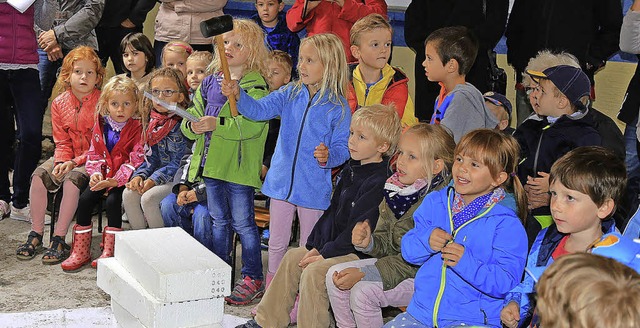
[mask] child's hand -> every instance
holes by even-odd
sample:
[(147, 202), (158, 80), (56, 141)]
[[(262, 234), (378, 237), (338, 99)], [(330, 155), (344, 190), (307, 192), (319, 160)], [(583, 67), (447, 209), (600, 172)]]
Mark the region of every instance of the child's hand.
[(139, 191), (139, 192), (141, 195), (156, 185), (155, 181), (154, 181), (150, 179), (146, 179), (143, 183), (141, 188)]
[(99, 182), (103, 180), (103, 177), (101, 173), (96, 173), (92, 175), (91, 176), (89, 182), (89, 187), (92, 188)]
[(136, 191), (140, 193), (141, 190), (143, 185), (143, 178), (140, 176), (134, 176), (129, 182), (125, 184), (126, 188), (130, 189), (131, 190)]
[(370, 244), (371, 240), (371, 229), (368, 220), (364, 220), (366, 221), (356, 223), (352, 231), (352, 244), (357, 247), (366, 248)]
[(452, 267), (456, 266), (463, 255), (465, 249), (463, 245), (454, 242), (450, 242), (442, 248), (441, 252), (443, 261), (445, 265)]
[(55, 166), (52, 172), (52, 175), (59, 181), (70, 171), (74, 169), (76, 167), (76, 163), (70, 160), (63, 163), (61, 163)]
[(118, 182), (114, 179), (108, 178), (110, 179), (105, 179), (98, 182), (92, 187), (90, 187), (90, 190), (95, 191), (103, 190), (104, 189), (116, 187), (118, 186)]
[(341, 290), (349, 290), (366, 275), (358, 269), (354, 267), (350, 267), (343, 270), (339, 272), (335, 271), (333, 274), (332, 279), (335, 286)]
[(197, 134), (201, 134), (206, 132), (213, 131), (216, 129), (216, 117), (212, 116), (202, 116), (199, 121), (194, 123), (191, 123), (191, 125), (193, 132)]
[(313, 249), (308, 251), (303, 257), (300, 261), (298, 265), (302, 268), (304, 269), (308, 265), (320, 259), (324, 259), (323, 258), (317, 249), (313, 248)]
[(327, 163), (329, 155), (329, 150), (327, 146), (322, 142), (317, 146), (316, 145), (314, 152), (314, 156), (321, 165), (323, 165)]
[(446, 245), (448, 242), (453, 240), (453, 237), (449, 234), (443, 230), (439, 228), (435, 228), (431, 234), (429, 238), (429, 244), (430, 248), (436, 252), (437, 252), (441, 251)]
[(500, 318), (502, 322), (506, 327), (511, 328), (518, 328), (518, 323), (520, 319), (519, 307), (516, 302), (510, 302), (500, 311)]
[(232, 96), (237, 100), (239, 100), (239, 86), (237, 82), (238, 81), (232, 80), (227, 82), (226, 80), (222, 80), (221, 83), (221, 93), (225, 96), (229, 98)]

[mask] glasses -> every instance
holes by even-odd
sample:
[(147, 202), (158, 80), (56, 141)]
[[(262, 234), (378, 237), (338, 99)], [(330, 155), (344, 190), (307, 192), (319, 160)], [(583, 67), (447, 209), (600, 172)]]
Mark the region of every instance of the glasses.
[(158, 97), (162, 94), (165, 97), (170, 97), (174, 94), (180, 92), (177, 90), (172, 90), (168, 89), (164, 90), (152, 89), (151, 91), (152, 95)]

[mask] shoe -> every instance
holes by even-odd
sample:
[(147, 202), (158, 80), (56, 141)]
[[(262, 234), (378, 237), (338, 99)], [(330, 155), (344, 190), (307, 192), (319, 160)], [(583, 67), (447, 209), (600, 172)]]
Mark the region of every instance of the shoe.
[(264, 293), (264, 288), (262, 280), (256, 280), (252, 279), (248, 276), (245, 276), (243, 279), (237, 282), (230, 296), (225, 297), (226, 302), (231, 305), (246, 305), (250, 303), (257, 298), (261, 298)]
[(252, 319), (250, 320), (244, 324), (236, 326), (235, 328), (263, 328), (254, 320)]
[(93, 268), (97, 268), (98, 261), (99, 259), (112, 257), (114, 256), (115, 234), (123, 230), (119, 228), (110, 227), (106, 226), (102, 234), (102, 239), (103, 251), (100, 257), (92, 261), (91, 265)]
[(73, 228), (73, 240), (71, 254), (61, 265), (64, 272), (73, 272), (79, 270), (82, 266), (91, 261), (91, 257), (90, 250), (92, 234), (92, 225), (86, 226), (82, 226), (75, 224)]
[(15, 220), (27, 222), (31, 222), (30, 215), (30, 206), (28, 205), (23, 208), (16, 208), (12, 203), (10, 213), (10, 218)]
[(11, 209), (10, 204), (3, 200), (0, 200), (0, 220), (2, 220), (6, 217), (10, 215), (11, 211)]

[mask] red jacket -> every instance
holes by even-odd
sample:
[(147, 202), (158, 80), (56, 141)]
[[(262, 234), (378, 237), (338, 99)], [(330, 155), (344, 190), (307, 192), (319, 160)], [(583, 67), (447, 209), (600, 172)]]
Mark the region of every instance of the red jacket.
[(341, 7), (334, 2), (322, 1), (310, 12), (303, 18), (305, 0), (295, 0), (294, 4), (288, 11), (286, 15), (287, 25), (292, 32), (298, 32), (306, 27), (308, 36), (323, 33), (334, 33), (342, 40), (346, 53), (348, 62), (353, 62), (357, 60), (351, 55), (350, 46), (350, 30), (353, 24), (359, 19), (373, 13), (377, 13), (387, 17), (387, 3), (383, 0), (344, 0), (344, 5)]
[(99, 173), (105, 178), (113, 178), (118, 182), (118, 186), (124, 186), (135, 170), (144, 160), (144, 153), (139, 151), (140, 144), (142, 133), (142, 126), (139, 120), (130, 118), (120, 133), (120, 138), (113, 148), (111, 152), (108, 151), (104, 137), (104, 119), (100, 118), (93, 127), (93, 132), (91, 142), (91, 146), (87, 154), (86, 169), (89, 176)]
[(86, 154), (90, 146), (91, 131), (93, 126), (97, 103), (101, 93), (97, 88), (92, 93), (80, 100), (69, 90), (64, 92), (54, 99), (51, 106), (52, 129), (55, 146), (54, 159), (56, 164), (72, 160), (79, 166), (84, 165), (86, 160)]

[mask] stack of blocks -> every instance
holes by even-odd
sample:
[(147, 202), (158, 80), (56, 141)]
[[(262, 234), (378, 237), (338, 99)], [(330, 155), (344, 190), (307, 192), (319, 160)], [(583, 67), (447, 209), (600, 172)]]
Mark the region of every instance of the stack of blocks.
[(224, 309), (224, 296), (230, 294), (231, 267), (199, 243), (179, 227), (120, 232), (116, 234), (115, 254), (113, 258), (99, 260), (97, 275), (97, 285), (111, 296), (111, 308), (120, 327), (221, 327)]

